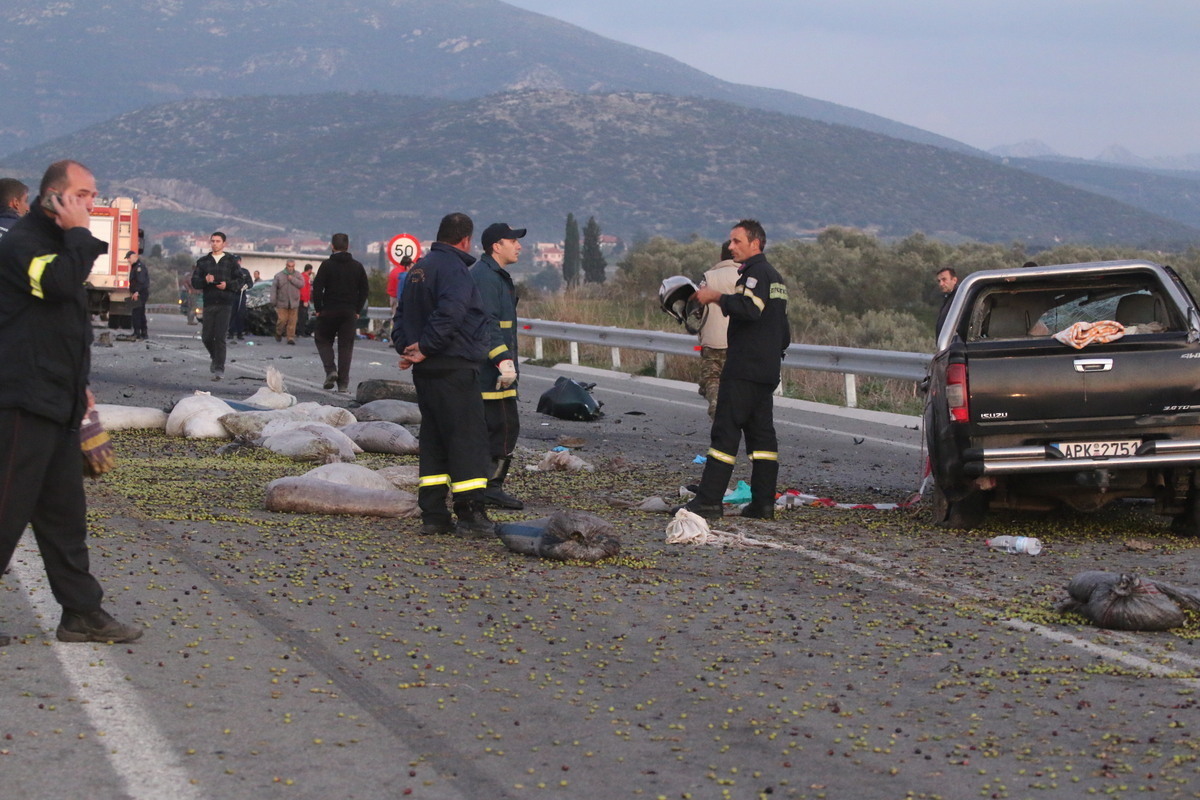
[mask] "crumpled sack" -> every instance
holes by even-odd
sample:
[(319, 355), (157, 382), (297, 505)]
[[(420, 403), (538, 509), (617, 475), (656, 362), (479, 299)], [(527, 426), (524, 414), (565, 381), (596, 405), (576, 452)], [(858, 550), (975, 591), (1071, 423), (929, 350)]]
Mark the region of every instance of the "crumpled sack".
[(584, 471), (591, 472), (595, 470), (595, 466), (585, 461), (568, 450), (548, 451), (537, 465), (529, 468), (534, 471)]
[(293, 395), (286, 392), (283, 376), (275, 366), (269, 366), (266, 373), (266, 386), (258, 389), (255, 393), (244, 401), (248, 404), (270, 409), (282, 409), (297, 405), (297, 398)]
[(562, 419), (580, 421), (593, 421), (603, 415), (601, 408), (603, 404), (592, 397), (591, 390), (596, 384), (583, 384), (561, 375), (552, 387), (542, 394), (538, 402), (537, 411)]
[(271, 482), (266, 488), (265, 505), (268, 510), (284, 512), (324, 514), (342, 514), (399, 518), (416, 516), (418, 512), (416, 495), (393, 488), (380, 489), (346, 485), (307, 475), (281, 478)]
[(386, 421), (354, 422), (339, 429), (364, 451), (373, 453), (394, 454), (415, 454), (419, 452), (419, 441), (407, 428), (395, 423)]
[(377, 470), (377, 474), (381, 475), (391, 482), (396, 488), (415, 487), (419, 484), (419, 466), (415, 465), (395, 465)]
[(331, 426), (315, 423), (309, 423), (299, 427), (285, 430), (262, 439), (261, 446), (278, 454), (300, 461), (314, 461), (326, 463), (355, 461), (354, 445), (352, 440)]
[(595, 515), (578, 511), (557, 511), (550, 517), (513, 523), (502, 523), (497, 526), (497, 535), (510, 551), (562, 561), (595, 561), (620, 554), (620, 542), (609, 522)]
[(397, 488), (388, 478), (369, 468), (358, 464), (337, 462), (323, 465), (314, 468), (305, 473), (303, 477), (317, 479), (346, 486), (351, 486), (361, 488), (385, 490)]
[(339, 428), (357, 421), (353, 414), (348, 409), (311, 402), (303, 402), (291, 407), (289, 411), (303, 414), (311, 420)]
[[(245, 411), (233, 411), (219, 419), (231, 436), (242, 439), (265, 436), (272, 423), (287, 421), (299, 424), (319, 423), (339, 428), (356, 420), (346, 409), (312, 403), (303, 403), (284, 409)], [(277, 426), (273, 432), (281, 432)]]
[(112, 404), (98, 404), (94, 406), (99, 415), (100, 421), (106, 430), (110, 431), (140, 429), (165, 429), (168, 418), (168, 413), (158, 408), (125, 406)]
[(194, 395), (186, 397), (177, 402), (168, 417), (165, 428), (166, 435), (176, 437), (229, 439), (230, 435), (220, 420), (223, 415), (233, 413), (233, 409), (224, 401), (206, 392), (197, 391)]
[[(1058, 611), (1079, 613), (1099, 627), (1114, 630), (1141, 631), (1160, 631), (1178, 627), (1184, 623), (1184, 614), (1176, 603), (1155, 581), (1142, 579), (1131, 573), (1114, 574), (1101, 571), (1086, 571), (1075, 576), (1067, 587), (1069, 599), (1059, 605)], [(1200, 595), (1194, 599), (1200, 604)]]
[(421, 423), (421, 414), (417, 404), (396, 399), (385, 398), (368, 402), (351, 411), (359, 422), (384, 421), (403, 425)]
[(1052, 335), (1054, 339), (1075, 349), (1081, 349), (1093, 343), (1102, 343), (1114, 341), (1123, 337), (1126, 331), (1124, 325), (1115, 321), (1105, 320), (1092, 323), (1082, 321), (1073, 324), (1067, 328)]

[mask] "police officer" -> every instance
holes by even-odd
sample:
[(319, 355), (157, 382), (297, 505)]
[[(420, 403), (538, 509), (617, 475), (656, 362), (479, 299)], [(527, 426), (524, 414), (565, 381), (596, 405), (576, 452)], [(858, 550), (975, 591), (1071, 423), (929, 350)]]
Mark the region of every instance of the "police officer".
[(722, 516), (722, 499), (732, 476), (738, 449), (743, 436), (752, 465), (751, 482), (752, 501), (743, 509), (741, 516), (773, 520), (778, 468), (778, 446), (773, 420), (773, 393), (780, 380), (781, 360), (790, 342), (790, 328), (787, 313), (787, 289), (781, 276), (762, 254), (767, 237), (760, 222), (745, 218), (733, 227), (728, 245), (734, 261), (741, 265), (733, 293), (724, 294), (707, 285), (697, 290), (696, 299), (706, 305), (714, 304), (729, 318), (727, 359), (722, 372), (706, 464), (695, 498), (684, 507), (711, 520)]

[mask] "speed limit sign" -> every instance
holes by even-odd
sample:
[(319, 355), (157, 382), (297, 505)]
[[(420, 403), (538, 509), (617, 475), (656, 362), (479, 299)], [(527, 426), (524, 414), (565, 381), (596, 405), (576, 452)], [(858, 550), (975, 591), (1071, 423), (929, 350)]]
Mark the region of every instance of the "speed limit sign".
[(422, 254), (421, 244), (414, 235), (403, 233), (393, 237), (388, 243), (387, 254), (389, 259), (394, 266), (400, 266), (403, 259), (407, 257), (414, 262), (420, 258)]

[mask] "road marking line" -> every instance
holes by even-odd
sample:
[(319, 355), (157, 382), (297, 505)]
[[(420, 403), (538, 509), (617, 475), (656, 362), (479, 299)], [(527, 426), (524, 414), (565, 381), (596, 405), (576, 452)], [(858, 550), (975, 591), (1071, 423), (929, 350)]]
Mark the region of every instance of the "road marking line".
[[(940, 601), (968, 599), (977, 603), (988, 599), (984, 593), (970, 589), (960, 592), (923, 585), (898, 577), (906, 569), (903, 565), (844, 546), (838, 546), (837, 549), (890, 569), (886, 572), (848, 561), (839, 556), (799, 544), (778, 542), (772, 539), (762, 539), (760, 543), (771, 548), (789, 550), (826, 565), (836, 567), (876, 581), (880, 581), (897, 588)], [(1200, 679), (1180, 676), (1181, 669), (1168, 667), (1132, 653), (1110, 646), (1089, 641), (1080, 637), (1016, 618), (994, 615), (998, 622), (1083, 651), (1090, 654), (1181, 683), (1191, 689), (1200, 689)], [(1194, 669), (1198, 664), (1188, 657), (1175, 658), (1173, 653), (1157, 650), (1156, 655), (1185, 663)]]
[[(98, 739), (118, 778), (124, 783), (126, 793), (135, 800), (205, 800), (205, 795), (192, 783), (189, 775), (172, 751), (168, 741), (158, 729), (117, 666), (108, 663), (109, 659), (97, 655), (97, 649), (116, 648), (120, 645), (86, 645), (56, 642), (53, 628), (46, 630), (51, 648), (93, 728), (106, 734)], [(13, 572), (28, 594), (30, 605), (47, 625), (59, 618), (60, 609), (47, 584), (41, 562), (30, 533), (21, 541), (11, 563)]]

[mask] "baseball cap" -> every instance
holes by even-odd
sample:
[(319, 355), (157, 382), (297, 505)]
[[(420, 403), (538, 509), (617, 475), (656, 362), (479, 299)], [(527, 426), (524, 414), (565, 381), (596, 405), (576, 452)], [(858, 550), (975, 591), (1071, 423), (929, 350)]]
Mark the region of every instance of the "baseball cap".
[(504, 239), (519, 239), (524, 237), (527, 233), (527, 229), (512, 229), (507, 223), (497, 222), (487, 227), (484, 231), (481, 237), (481, 244), (484, 252), (490, 252), (492, 246), (498, 241)]

